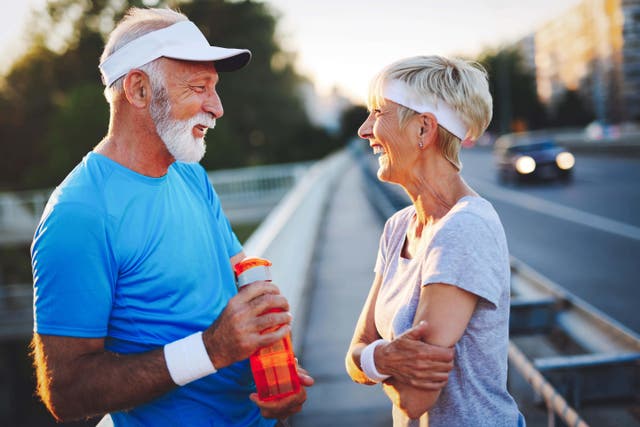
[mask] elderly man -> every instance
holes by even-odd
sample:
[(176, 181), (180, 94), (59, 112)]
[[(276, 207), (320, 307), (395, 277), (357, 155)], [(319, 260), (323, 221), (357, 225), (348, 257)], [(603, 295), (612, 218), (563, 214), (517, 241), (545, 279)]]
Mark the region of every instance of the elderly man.
[[(299, 411), (306, 398), (304, 386), (298, 394), (266, 403), (257, 398), (247, 359), (257, 349), (280, 339), (291, 330), (288, 304), (275, 285), (264, 281), (237, 291), (232, 266), (245, 257), (202, 167), (197, 163), (205, 153), (204, 134), (224, 113), (216, 88), (220, 72), (237, 70), (249, 62), (250, 51), (210, 46), (198, 28), (183, 15), (167, 9), (132, 9), (111, 33), (99, 65), (111, 111), (108, 135), (82, 160), (51, 196), (35, 235), (32, 247), (35, 301), (33, 349), (40, 396), (57, 421), (79, 419), (108, 414), (115, 426), (273, 426), (277, 420)], [(314, 380), (300, 369), (301, 385), (310, 386)]]

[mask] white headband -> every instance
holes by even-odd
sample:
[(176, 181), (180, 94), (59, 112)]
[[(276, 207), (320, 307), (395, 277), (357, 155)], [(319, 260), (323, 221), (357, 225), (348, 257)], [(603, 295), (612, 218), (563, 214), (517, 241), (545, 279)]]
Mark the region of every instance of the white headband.
[(114, 52), (99, 65), (103, 78), (104, 84), (108, 87), (117, 79), (127, 74), (130, 70), (141, 66), (161, 57), (192, 61), (215, 61), (217, 71), (233, 71), (242, 67), (248, 63), (251, 57), (250, 51), (245, 49), (233, 49), (211, 46), (207, 40), (194, 23), (190, 21), (182, 21), (168, 27), (148, 33), (126, 44)]
[(437, 100), (437, 106), (424, 100), (416, 99), (415, 90), (403, 81), (395, 79), (392, 79), (385, 82), (383, 89), (383, 97), (389, 100), (415, 111), (419, 113), (431, 113), (436, 117), (438, 124), (450, 132), (461, 140), (465, 139), (468, 132), (468, 129), (455, 110), (445, 102), (441, 100)]

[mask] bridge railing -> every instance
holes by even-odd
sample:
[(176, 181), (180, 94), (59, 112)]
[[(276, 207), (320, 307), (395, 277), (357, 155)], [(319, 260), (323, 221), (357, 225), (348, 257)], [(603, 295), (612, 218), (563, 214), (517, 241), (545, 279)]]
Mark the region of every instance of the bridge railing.
[(301, 343), (297, 338), (302, 336), (301, 332), (306, 322), (303, 297), (309, 286), (308, 276), (316, 243), (327, 201), (336, 182), (349, 163), (349, 153), (344, 149), (314, 164), (261, 224), (244, 245), (246, 255), (261, 256), (273, 261), (272, 274), (282, 293), (288, 299), (291, 312), (295, 321), (292, 334), (294, 347), (299, 351)]
[(299, 162), (301, 163), (279, 164), (232, 169), (208, 172), (209, 178), (219, 196), (224, 209), (231, 222), (235, 224), (250, 223), (257, 223), (263, 220), (271, 210), (295, 185), (302, 178), (312, 165), (312, 162)]
[(10, 193), (0, 193), (0, 245), (5, 244), (17, 243), (30, 240), (32, 236), (43, 209), (52, 190), (35, 190)]

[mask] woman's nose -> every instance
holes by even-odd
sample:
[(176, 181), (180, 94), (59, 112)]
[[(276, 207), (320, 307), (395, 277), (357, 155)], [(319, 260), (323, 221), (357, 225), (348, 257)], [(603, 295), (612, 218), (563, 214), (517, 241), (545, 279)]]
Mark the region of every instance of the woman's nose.
[(372, 126), (371, 113), (367, 118), (362, 124), (358, 130), (358, 136), (364, 139), (369, 139), (372, 135)]

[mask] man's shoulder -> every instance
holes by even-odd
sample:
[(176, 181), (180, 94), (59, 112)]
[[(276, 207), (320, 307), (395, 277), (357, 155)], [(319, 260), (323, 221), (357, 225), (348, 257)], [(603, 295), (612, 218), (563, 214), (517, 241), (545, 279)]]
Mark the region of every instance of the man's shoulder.
[(89, 153), (84, 157), (55, 189), (52, 195), (52, 200), (57, 203), (68, 202), (76, 202), (91, 203), (104, 189), (104, 183), (108, 176), (108, 172), (101, 167), (94, 157)]
[(52, 192), (46, 205), (41, 218), (41, 222), (45, 222), (55, 211), (60, 215), (69, 216), (76, 212), (80, 215), (84, 212), (93, 212), (94, 215), (98, 215), (104, 211), (103, 195), (105, 178), (99, 168), (90, 159), (89, 153), (80, 161), (56, 188)]

